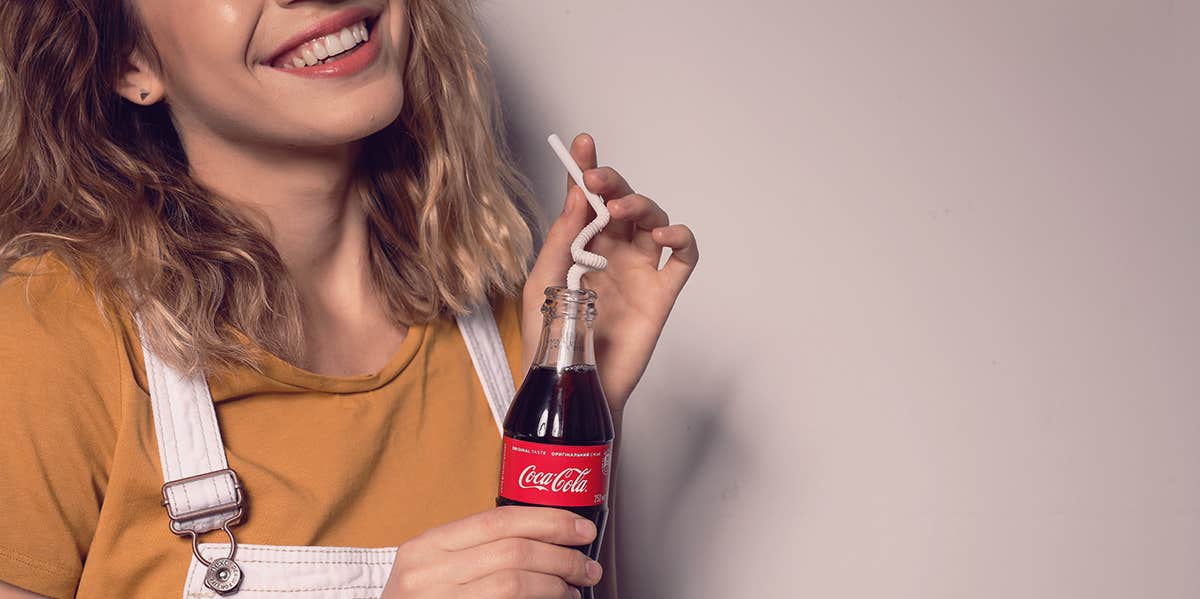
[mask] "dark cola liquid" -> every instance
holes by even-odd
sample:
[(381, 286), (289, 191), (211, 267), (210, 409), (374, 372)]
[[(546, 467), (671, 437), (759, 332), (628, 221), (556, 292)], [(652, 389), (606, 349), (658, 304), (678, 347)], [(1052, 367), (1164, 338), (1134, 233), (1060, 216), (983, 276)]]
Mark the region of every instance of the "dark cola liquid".
[[(530, 369), (507, 415), (504, 427), (506, 435), (521, 441), (562, 445), (600, 445), (613, 442), (614, 433), (611, 415), (595, 367), (590, 365), (574, 365), (560, 371), (553, 367), (534, 367)], [(575, 547), (597, 561), (609, 510), (606, 504), (586, 507), (562, 507), (590, 520), (596, 525), (597, 537), (590, 545)], [(497, 497), (496, 505), (538, 505)], [(590, 597), (588, 590), (584, 590), (584, 597)]]

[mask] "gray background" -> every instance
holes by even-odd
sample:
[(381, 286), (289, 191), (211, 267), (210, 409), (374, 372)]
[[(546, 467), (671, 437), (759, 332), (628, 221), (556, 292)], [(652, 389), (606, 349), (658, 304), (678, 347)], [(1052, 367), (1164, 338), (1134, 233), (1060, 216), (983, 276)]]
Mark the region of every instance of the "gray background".
[(1182, 1), (859, 2), (572, 1), (480, 3), (514, 144), (548, 212), (561, 207), (565, 178), (544, 137), (593, 133), (602, 163), (614, 167), (699, 235), (702, 259), (627, 413), (618, 492), (624, 597), (653, 598), (795, 597), (1200, 598), (1200, 168), (1200, 4)]

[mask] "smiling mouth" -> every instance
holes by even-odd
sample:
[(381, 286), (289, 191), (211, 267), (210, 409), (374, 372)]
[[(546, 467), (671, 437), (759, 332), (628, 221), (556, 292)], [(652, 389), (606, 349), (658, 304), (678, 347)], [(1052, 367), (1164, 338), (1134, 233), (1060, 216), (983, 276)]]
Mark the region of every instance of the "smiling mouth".
[(367, 18), (334, 32), (314, 38), (283, 53), (269, 64), (273, 67), (287, 69), (310, 67), (340, 60), (351, 54), (369, 40), (371, 33), (372, 19)]

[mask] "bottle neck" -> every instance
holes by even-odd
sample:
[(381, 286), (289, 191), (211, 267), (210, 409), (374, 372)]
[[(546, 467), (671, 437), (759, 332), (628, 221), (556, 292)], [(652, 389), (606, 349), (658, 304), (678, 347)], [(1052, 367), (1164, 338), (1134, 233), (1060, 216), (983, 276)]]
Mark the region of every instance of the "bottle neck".
[(594, 301), (596, 294), (589, 290), (568, 290), (562, 287), (551, 287), (546, 290), (547, 299), (542, 307), (543, 325), (537, 350), (534, 357), (533, 367), (553, 368), (560, 370), (572, 366), (595, 366), (592, 323), (595, 315)]

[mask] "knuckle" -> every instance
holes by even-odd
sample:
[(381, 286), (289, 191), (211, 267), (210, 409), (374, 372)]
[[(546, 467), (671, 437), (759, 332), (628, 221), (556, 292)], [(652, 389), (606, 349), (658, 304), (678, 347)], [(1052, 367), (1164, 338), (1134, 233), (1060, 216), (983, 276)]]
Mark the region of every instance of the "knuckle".
[(643, 212), (652, 205), (652, 202), (646, 197), (640, 194), (635, 193), (629, 195), (622, 199), (622, 202), (630, 211)]
[(398, 590), (402, 591), (401, 595), (411, 594), (416, 592), (422, 590), (422, 582), (423, 578), (418, 571), (413, 568), (406, 568), (397, 572), (395, 576), (394, 581), (397, 586)]
[(394, 567), (399, 573), (407, 575), (411, 570), (410, 566), (421, 563), (423, 556), (428, 554), (434, 545), (434, 539), (432, 531), (427, 531), (407, 542), (400, 545), (397, 549), (393, 561)]
[(500, 561), (509, 568), (525, 569), (531, 561), (532, 553), (530, 546), (531, 542), (526, 539), (511, 538), (501, 541), (499, 549)]
[(516, 598), (520, 597), (523, 590), (524, 584), (523, 580), (518, 570), (504, 570), (498, 574), (495, 587), (499, 597), (506, 598)]
[(565, 559), (565, 572), (573, 574), (583, 580), (587, 580), (587, 573), (586, 568), (589, 558), (581, 552), (576, 550), (569, 550), (572, 555), (568, 555)]
[(493, 509), (483, 513), (481, 517), (481, 525), (484, 530), (490, 534), (499, 535), (504, 534), (507, 529), (509, 519), (509, 514), (505, 507)]
[(575, 596), (571, 592), (571, 588), (565, 580), (556, 577), (553, 583), (553, 594), (557, 596), (566, 597), (571, 597)]

